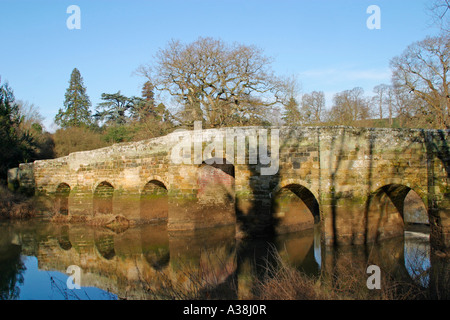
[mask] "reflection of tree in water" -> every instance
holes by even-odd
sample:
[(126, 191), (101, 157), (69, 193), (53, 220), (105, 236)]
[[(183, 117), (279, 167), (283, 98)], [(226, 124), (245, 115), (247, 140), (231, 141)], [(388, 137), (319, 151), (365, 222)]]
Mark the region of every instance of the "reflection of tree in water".
[(425, 288), (429, 286), (431, 264), (430, 261), (430, 245), (429, 238), (422, 235), (418, 233), (413, 233), (409, 232), (405, 234), (404, 259), (405, 267), (412, 280)]
[(24, 264), (21, 258), (21, 248), (19, 245), (0, 243), (0, 300), (14, 300), (19, 298), (20, 291), (19, 286), (24, 283), (23, 273), (26, 269)]

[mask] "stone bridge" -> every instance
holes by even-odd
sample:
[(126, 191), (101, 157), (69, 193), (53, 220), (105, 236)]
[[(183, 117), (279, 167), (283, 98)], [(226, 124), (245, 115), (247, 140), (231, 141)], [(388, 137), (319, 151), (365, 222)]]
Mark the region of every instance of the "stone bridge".
[[(62, 214), (95, 216), (105, 214), (121, 215), (137, 222), (153, 222), (166, 221), (168, 231), (189, 230), (235, 224), (238, 236), (252, 236), (291, 232), (313, 227), (316, 222), (321, 224), (322, 239), (325, 244), (362, 244), (397, 236), (403, 233), (404, 224), (408, 222), (425, 222), (431, 224), (431, 244), (444, 249), (450, 247), (450, 201), (449, 176), (450, 162), (449, 131), (431, 130), (357, 128), (349, 127), (246, 127), (201, 130), (177, 131), (166, 136), (137, 142), (117, 144), (101, 149), (74, 153), (57, 159), (36, 161), (30, 164), (21, 164), (19, 168), (10, 170), (8, 179), (24, 188), (33, 188), (37, 196), (46, 197), (58, 204), (57, 210)], [(425, 217), (416, 217), (405, 203), (411, 195), (415, 196), (424, 208)]]

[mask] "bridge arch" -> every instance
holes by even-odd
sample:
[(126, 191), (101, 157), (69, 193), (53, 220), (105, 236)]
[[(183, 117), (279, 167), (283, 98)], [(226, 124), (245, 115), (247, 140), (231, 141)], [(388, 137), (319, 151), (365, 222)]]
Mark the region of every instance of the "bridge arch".
[(414, 189), (407, 185), (394, 183), (385, 185), (379, 188), (371, 194), (368, 200), (366, 208), (366, 219), (365, 224), (366, 242), (376, 242), (376, 241), (397, 236), (403, 235), (406, 223), (421, 224), (429, 224), (428, 210), (421, 192), (420, 188)]
[(280, 233), (292, 232), (309, 229), (313, 228), (315, 224), (319, 223), (321, 219), (319, 204), (316, 197), (313, 192), (303, 185), (296, 181), (289, 181), (278, 185), (271, 193), (272, 203), (272, 214), (275, 220), (276, 225), (275, 229)]
[(63, 182), (63, 183), (58, 184), (58, 185), (55, 192), (55, 199), (56, 209), (58, 213), (64, 215), (68, 215), (69, 211), (69, 204), (68, 202), (71, 189), (69, 185), (68, 184)]
[(150, 179), (144, 186), (141, 191), (140, 198), (140, 216), (141, 220), (150, 221), (164, 220), (165, 222), (168, 218), (168, 190), (165, 184), (161, 181), (157, 179)]
[(170, 189), (170, 185), (167, 179), (164, 177), (157, 175), (149, 175), (151, 176), (147, 176), (147, 178), (143, 180), (142, 179), (143, 183), (140, 184), (140, 188), (139, 189), (141, 193), (149, 182), (153, 181), (157, 181), (163, 184), (165, 189), (169, 190)]
[(101, 181), (103, 182), (98, 183), (94, 190), (93, 203), (93, 209), (94, 215), (99, 214), (113, 214), (113, 202), (114, 188), (112, 184), (106, 181)]

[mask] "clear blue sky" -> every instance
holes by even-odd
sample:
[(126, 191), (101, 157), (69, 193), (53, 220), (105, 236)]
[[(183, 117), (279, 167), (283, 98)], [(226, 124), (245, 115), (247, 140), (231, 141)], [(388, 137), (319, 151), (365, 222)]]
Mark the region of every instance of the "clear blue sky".
[[(100, 101), (101, 92), (113, 93), (119, 90), (126, 95), (139, 95), (145, 79), (132, 73), (142, 64), (151, 63), (153, 55), (171, 39), (179, 39), (188, 43), (200, 37), (210, 36), (230, 42), (253, 44), (263, 49), (266, 55), (276, 58), (273, 67), (278, 75), (296, 75), (302, 85), (302, 92), (320, 90), (326, 92), (328, 107), (334, 93), (358, 86), (363, 87), (367, 95), (371, 95), (374, 85), (390, 82), (389, 60), (402, 52), (408, 45), (437, 32), (430, 25), (430, 19), (426, 10), (427, 0), (299, 0), (295, 1), (279, 0), (181, 0), (175, 1), (127, 0), (92, 0), (84, 1), (46, 0), (0, 0), (0, 75), (3, 82), (8, 82), (14, 91), (16, 98), (36, 105), (45, 119), (46, 129), (52, 131), (56, 128), (51, 124), (58, 109), (63, 106), (64, 98), (71, 72), (75, 67), (79, 69), (94, 108)], [(74, 4), (81, 8), (81, 30), (70, 30), (65, 26), (70, 14), (66, 13), (67, 7)], [(381, 8), (381, 30), (369, 30), (365, 24), (370, 15), (365, 12), (370, 4)]]

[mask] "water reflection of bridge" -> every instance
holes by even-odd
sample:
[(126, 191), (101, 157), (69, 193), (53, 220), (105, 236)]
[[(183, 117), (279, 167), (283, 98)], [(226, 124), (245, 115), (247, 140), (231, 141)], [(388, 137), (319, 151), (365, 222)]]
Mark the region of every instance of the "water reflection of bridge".
[(109, 229), (94, 228), (78, 225), (56, 225), (44, 223), (34, 224), (21, 224), (9, 230), (10, 240), (22, 245), (22, 254), (37, 256), (40, 270), (56, 270), (64, 273), (69, 265), (78, 265), (83, 269), (82, 286), (94, 286), (114, 293), (121, 297), (131, 299), (164, 298), (168, 287), (183, 293), (187, 298), (194, 291), (208, 290), (209, 294), (224, 298), (251, 298), (254, 281), (266, 271), (265, 266), (272, 260), (271, 250), (275, 247), (283, 260), (308, 274), (317, 275), (321, 272), (328, 275), (339, 276), (339, 265), (343, 266), (350, 261), (364, 271), (368, 262), (376, 264), (400, 278), (405, 279), (409, 277), (404, 261), (404, 244), (402, 238), (391, 239), (371, 248), (355, 246), (333, 250), (329, 247), (320, 248), (314, 240), (314, 230), (277, 237), (272, 243), (262, 239), (249, 241), (236, 241), (234, 228), (223, 228), (186, 233), (168, 234), (166, 225), (142, 225), (117, 234)]

